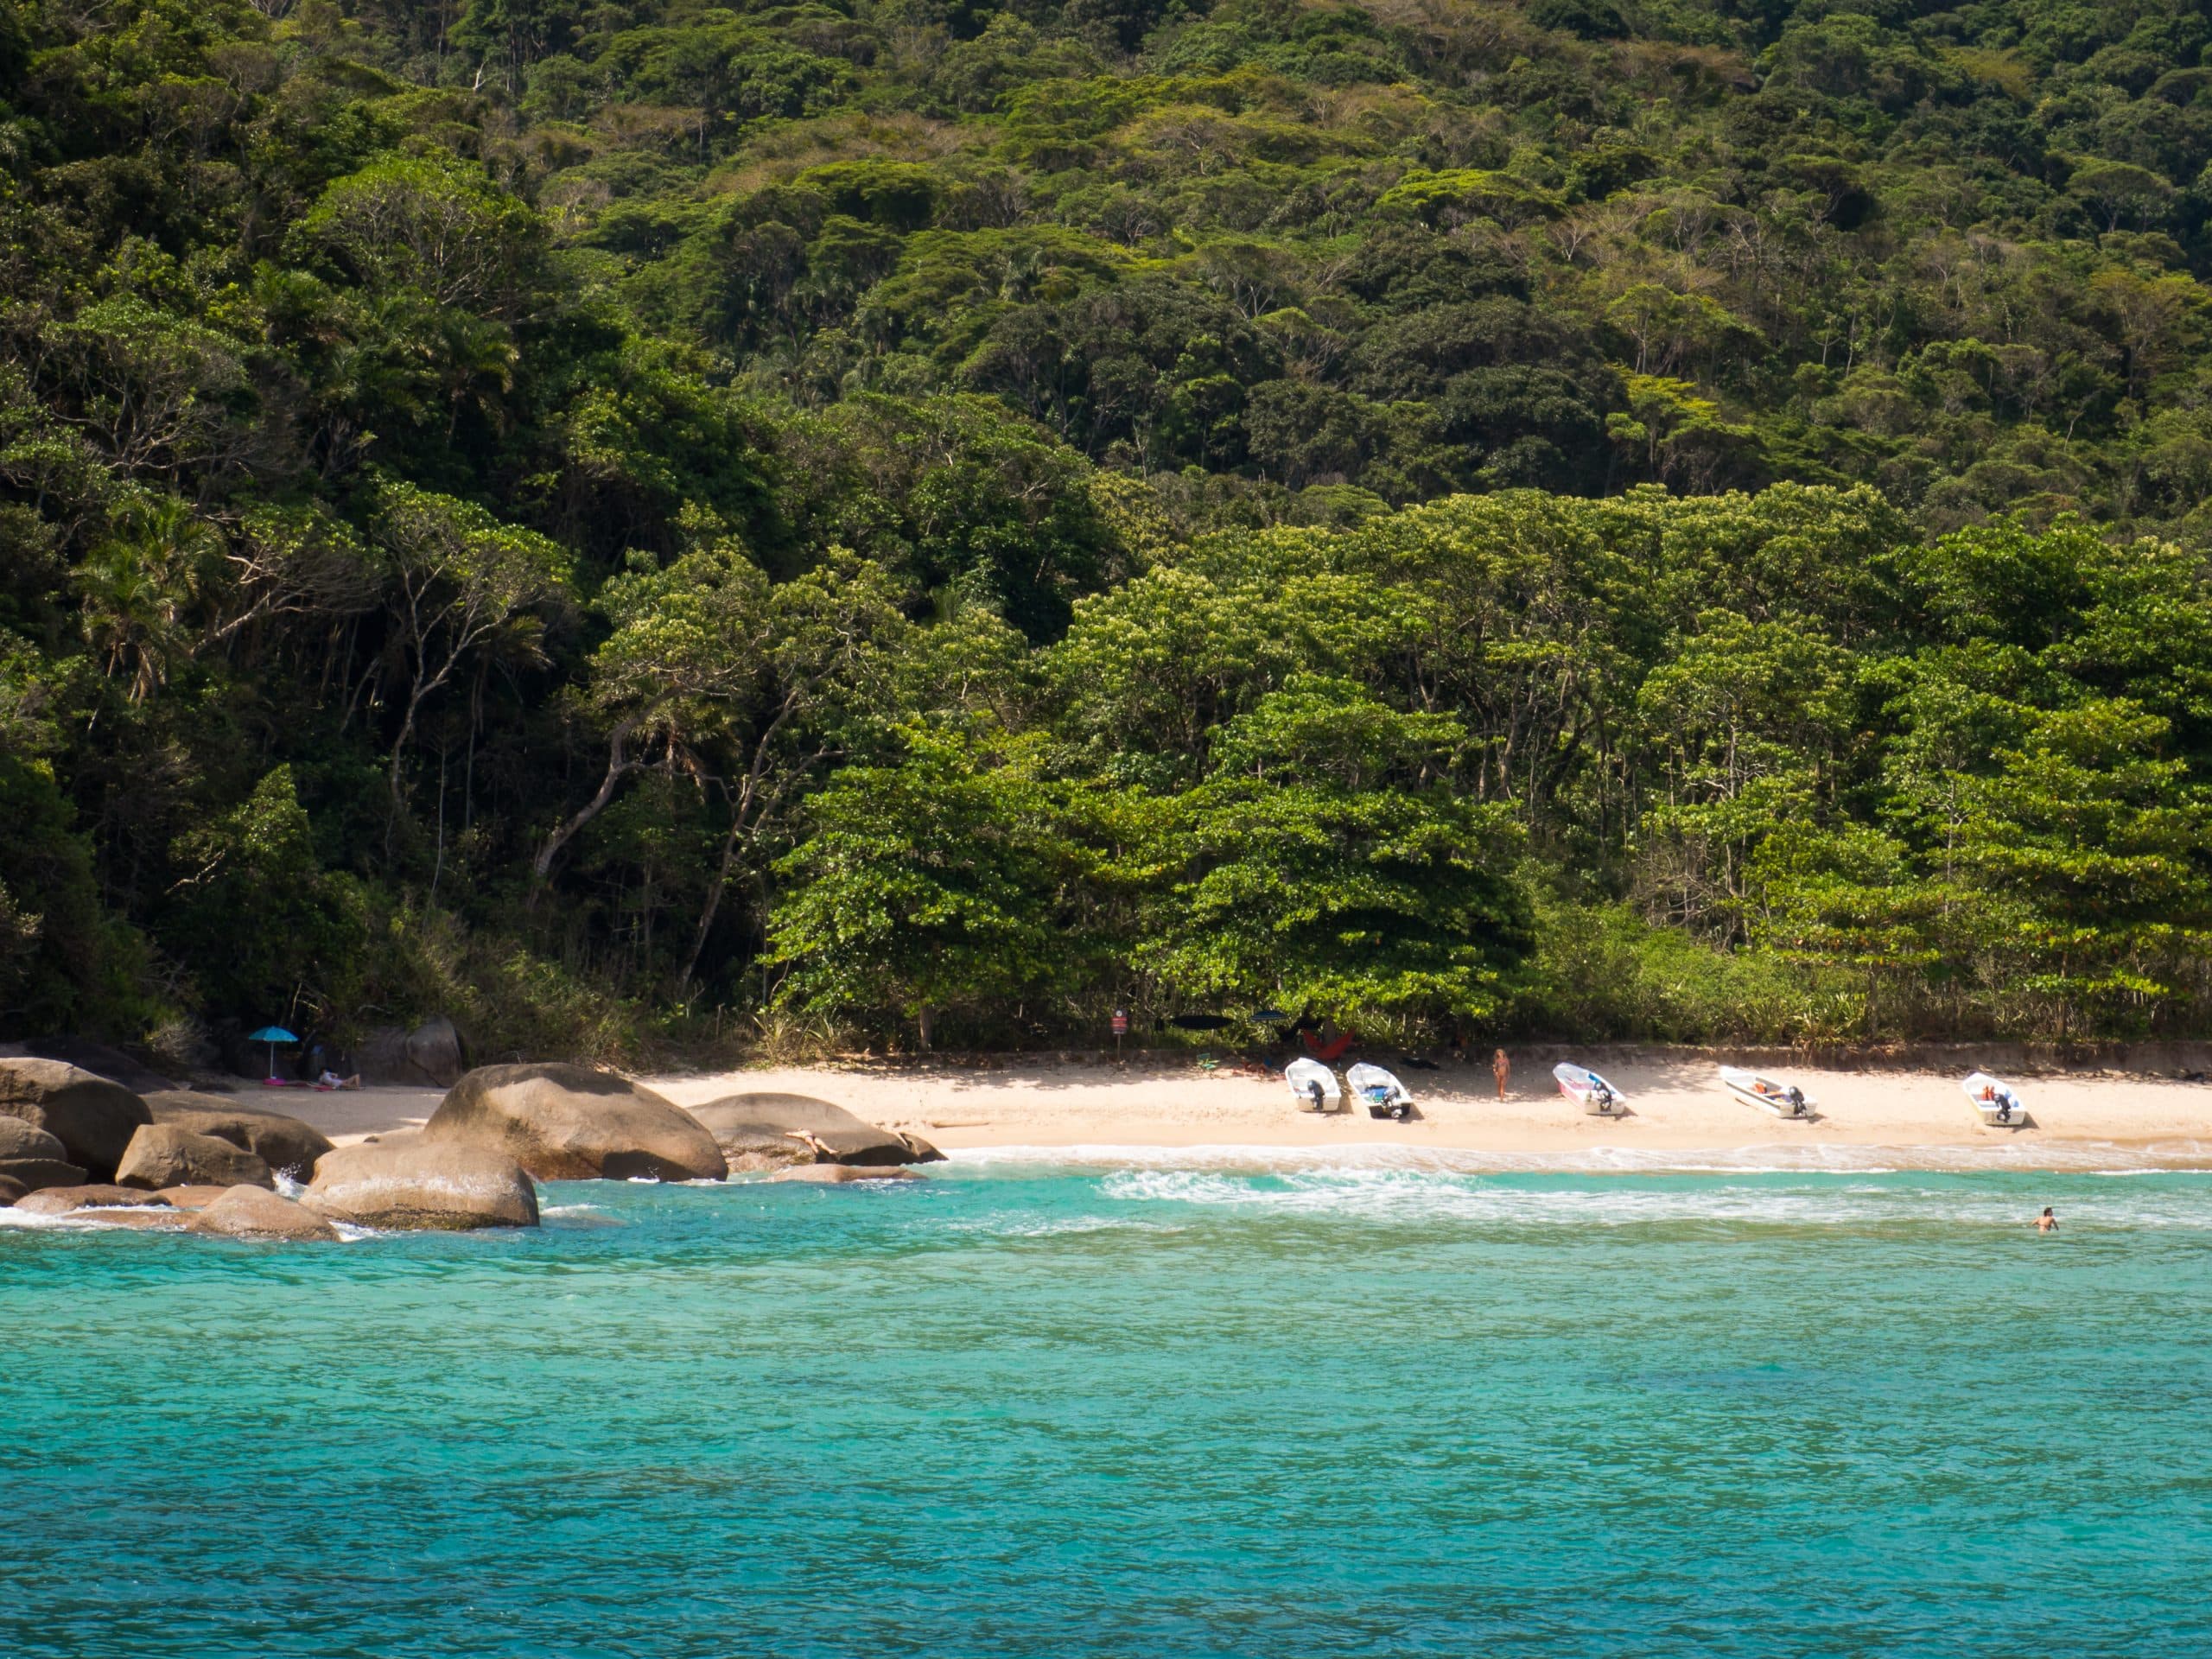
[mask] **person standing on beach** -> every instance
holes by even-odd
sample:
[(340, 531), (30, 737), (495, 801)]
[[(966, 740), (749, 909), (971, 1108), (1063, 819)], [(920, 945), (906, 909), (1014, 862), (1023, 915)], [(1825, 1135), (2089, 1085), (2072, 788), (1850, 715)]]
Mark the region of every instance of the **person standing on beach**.
[(1510, 1072), (1510, 1064), (1504, 1050), (1500, 1046), (1495, 1051), (1492, 1067), (1497, 1086), (1497, 1096), (1502, 1103), (1506, 1097)]
[(2056, 1232), (2058, 1229), (2053, 1208), (2046, 1205), (2037, 1219), (2037, 1227), (2039, 1234)]

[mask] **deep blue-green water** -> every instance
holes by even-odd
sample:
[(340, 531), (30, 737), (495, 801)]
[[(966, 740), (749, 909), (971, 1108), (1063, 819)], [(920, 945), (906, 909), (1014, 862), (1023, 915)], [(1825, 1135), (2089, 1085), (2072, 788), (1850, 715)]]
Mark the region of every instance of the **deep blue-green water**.
[[(286, 1248), (41, 1227), (0, 1227), (0, 1654), (37, 1656), (1110, 1655), (2206, 1655), (2212, 1644), (2212, 1174), (1465, 1173), (1347, 1164), (1251, 1172), (997, 1163), (883, 1188), (553, 1186), (542, 1232)], [(2064, 1230), (2039, 1239), (2026, 1223), (2050, 1202)]]

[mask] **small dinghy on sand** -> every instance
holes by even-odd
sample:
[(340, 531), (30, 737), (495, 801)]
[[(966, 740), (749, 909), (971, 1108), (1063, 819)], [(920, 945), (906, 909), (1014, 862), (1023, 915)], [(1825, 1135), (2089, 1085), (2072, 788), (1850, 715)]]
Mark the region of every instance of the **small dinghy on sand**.
[(1983, 1071), (1975, 1071), (1965, 1078), (1962, 1087), (1986, 1127), (2018, 1128), (2028, 1125), (2028, 1112), (2017, 1092), (1999, 1079)]
[(1395, 1076), (1381, 1067), (1363, 1063), (1351, 1065), (1345, 1078), (1355, 1097), (1365, 1102), (1371, 1117), (1389, 1119), (1402, 1122), (1410, 1120), (1414, 1108), (1413, 1097)]
[(1734, 1067), (1719, 1067), (1720, 1082), (1736, 1096), (1777, 1117), (1802, 1120), (1815, 1117), (1815, 1103), (1796, 1085)]
[(1554, 1075), (1564, 1096), (1579, 1103), (1586, 1114), (1604, 1116), (1618, 1116), (1626, 1111), (1626, 1097), (1596, 1072), (1564, 1061), (1554, 1067)]
[(1302, 1058), (1292, 1061), (1286, 1069), (1285, 1078), (1294, 1096), (1301, 1109), (1320, 1112), (1339, 1109), (1342, 1101), (1341, 1090), (1336, 1075), (1329, 1067), (1313, 1058)]

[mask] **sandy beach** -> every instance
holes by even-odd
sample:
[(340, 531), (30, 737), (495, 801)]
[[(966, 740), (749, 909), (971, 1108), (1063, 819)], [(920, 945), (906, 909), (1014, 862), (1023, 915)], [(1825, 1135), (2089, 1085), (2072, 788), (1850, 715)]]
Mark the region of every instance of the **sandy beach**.
[[(1134, 1057), (1125, 1065), (1014, 1055), (930, 1062), (866, 1062), (645, 1077), (650, 1085), (687, 1107), (741, 1091), (788, 1091), (831, 1099), (870, 1121), (920, 1134), (948, 1151), (1003, 1148), (1375, 1147), (1516, 1156), (1630, 1155), (1639, 1161), (1742, 1148), (1891, 1148), (1898, 1163), (1948, 1163), (1977, 1153), (2018, 1164), (2076, 1164), (2101, 1147), (2126, 1153), (2133, 1161), (2212, 1166), (2212, 1085), (2138, 1072), (2009, 1072), (2030, 1109), (2028, 1127), (2000, 1129), (1981, 1125), (1959, 1087), (1966, 1069), (1843, 1070), (1775, 1066), (1816, 1101), (1820, 1116), (1808, 1122), (1777, 1121), (1720, 1088), (1712, 1059), (1649, 1053), (1597, 1057), (1629, 1101), (1630, 1115), (1614, 1121), (1587, 1117), (1557, 1093), (1548, 1055), (1523, 1058), (1502, 1102), (1485, 1064), (1400, 1071), (1419, 1102), (1420, 1119), (1402, 1125), (1351, 1112), (1320, 1116), (1295, 1109), (1281, 1078), (1224, 1064), (1208, 1071), (1187, 1055)], [(289, 1090), (280, 1103), (341, 1142), (421, 1126), (441, 1097), (435, 1089), (373, 1088), (337, 1095)]]

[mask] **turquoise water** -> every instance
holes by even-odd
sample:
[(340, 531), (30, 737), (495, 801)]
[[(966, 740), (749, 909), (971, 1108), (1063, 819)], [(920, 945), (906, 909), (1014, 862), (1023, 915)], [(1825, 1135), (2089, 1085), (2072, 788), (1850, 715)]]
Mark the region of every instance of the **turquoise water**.
[[(1069, 1167), (999, 1161), (900, 1188), (552, 1186), (541, 1233), (374, 1238), (319, 1249), (0, 1226), (0, 1653), (24, 1656), (701, 1656), (1389, 1655), (2203, 1654), (2212, 1646), (2212, 1176), (2198, 1173), (1460, 1173), (1375, 1166)], [(2051, 1202), (2066, 1230), (2041, 1240), (2024, 1224)]]

